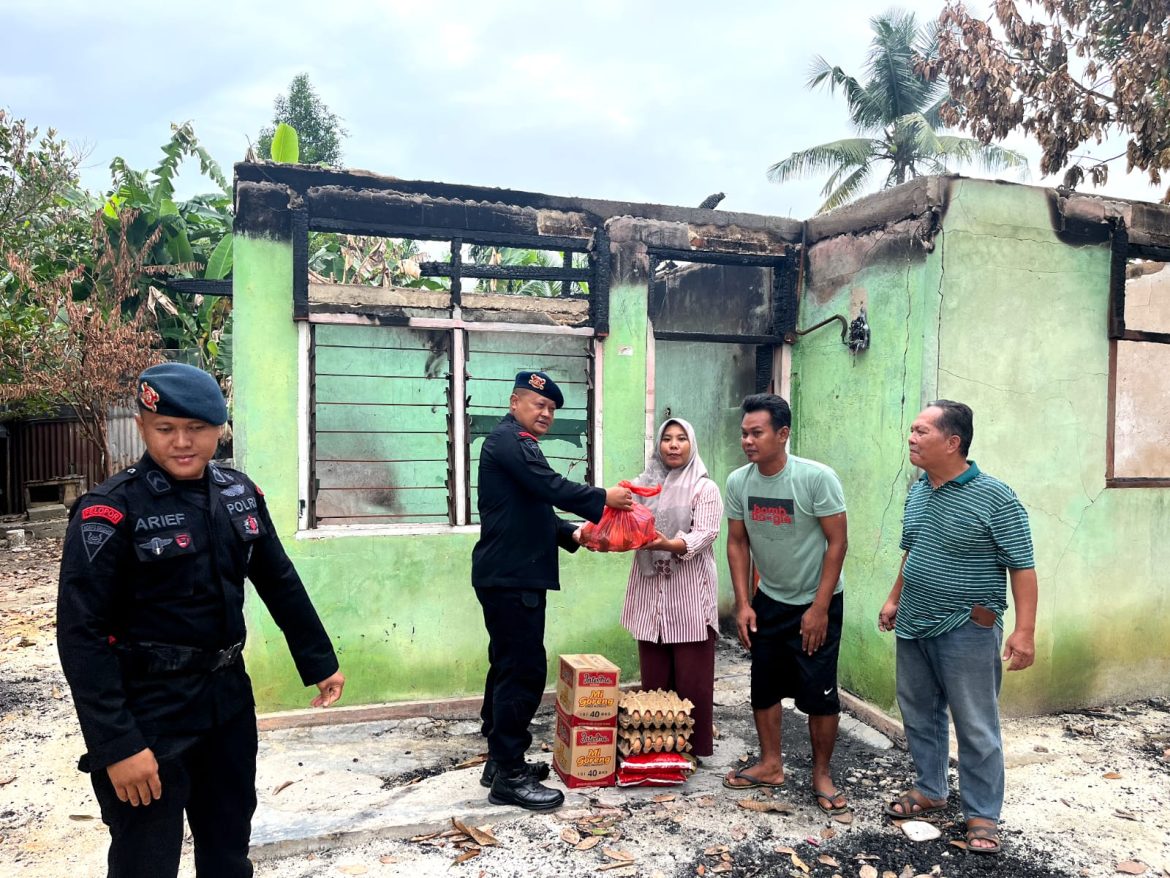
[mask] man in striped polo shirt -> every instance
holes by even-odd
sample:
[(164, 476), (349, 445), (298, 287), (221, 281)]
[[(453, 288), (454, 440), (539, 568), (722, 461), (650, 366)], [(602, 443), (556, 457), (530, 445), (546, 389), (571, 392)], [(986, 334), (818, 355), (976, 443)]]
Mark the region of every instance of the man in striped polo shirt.
[(1010, 670), (1022, 670), (1033, 664), (1037, 587), (1028, 516), (1011, 488), (981, 471), (967, 455), (973, 435), (973, 410), (961, 403), (939, 399), (927, 406), (910, 426), (909, 458), (924, 473), (911, 489), (906, 502), (901, 547), (905, 553), (895, 584), (879, 615), (879, 628), (897, 635), (897, 696), (917, 777), (914, 788), (885, 806), (886, 814), (902, 820), (946, 808), (948, 792), (948, 705), (955, 725), (959, 748), (959, 792), (967, 827), (968, 851), (992, 855), (1000, 850), (998, 823), (1004, 795), (1004, 761), (997, 700), (1002, 676), (1000, 653), (1003, 615), (1007, 607), (1005, 569), (1011, 584), (1016, 621), (1001, 653)]

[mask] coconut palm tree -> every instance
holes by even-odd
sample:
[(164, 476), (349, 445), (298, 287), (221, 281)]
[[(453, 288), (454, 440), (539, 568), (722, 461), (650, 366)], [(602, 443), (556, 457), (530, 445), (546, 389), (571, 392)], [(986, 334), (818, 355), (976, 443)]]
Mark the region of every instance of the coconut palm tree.
[(864, 84), (819, 56), (814, 59), (807, 84), (811, 90), (826, 85), (832, 95), (839, 87), (845, 96), (851, 121), (860, 136), (839, 140), (800, 150), (767, 168), (768, 179), (779, 183), (827, 171), (831, 173), (821, 192), (826, 199), (817, 212), (823, 213), (852, 200), (867, 188), (880, 163), (890, 163), (882, 188), (898, 185), (922, 174), (948, 173), (954, 165), (973, 164), (988, 172), (1021, 169), (1026, 173), (1027, 161), (1021, 153), (994, 145), (985, 145), (975, 139), (942, 134), (939, 110), (950, 95), (945, 83), (927, 81), (916, 69), (917, 62), (933, 58), (937, 53), (937, 23), (931, 22), (919, 29), (913, 13), (894, 10), (870, 20), (874, 35), (866, 62)]

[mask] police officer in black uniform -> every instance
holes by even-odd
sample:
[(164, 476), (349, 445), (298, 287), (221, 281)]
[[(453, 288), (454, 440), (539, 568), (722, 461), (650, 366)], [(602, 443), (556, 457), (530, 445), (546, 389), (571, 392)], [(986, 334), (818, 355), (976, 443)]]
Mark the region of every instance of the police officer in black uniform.
[(489, 800), (496, 804), (514, 804), (532, 810), (556, 809), (563, 801), (563, 793), (539, 783), (549, 776), (547, 764), (526, 764), (524, 755), (533, 738), (527, 728), (539, 705), (546, 679), (546, 658), (543, 644), (547, 590), (559, 590), (557, 546), (576, 552), (575, 525), (557, 517), (554, 507), (597, 523), (605, 506), (623, 509), (632, 507), (632, 492), (622, 487), (603, 489), (569, 481), (549, 467), (537, 441), (551, 428), (556, 410), (564, 404), (560, 388), (544, 372), (523, 371), (517, 374), (508, 413), (487, 437), (480, 456), (478, 490), (481, 536), (473, 551), (472, 580), (489, 635), (489, 666), (481, 715), (490, 753), (480, 782), (490, 787)]
[(79, 767), (89, 773), (110, 836), (109, 878), (172, 877), (178, 873), (185, 811), (193, 836), (196, 872), (200, 878), (244, 878), (253, 874), (248, 852), (255, 793), (257, 731), (253, 693), (240, 656), (245, 638), (244, 581), (248, 577), (286, 637), (302, 682), (320, 689), (313, 706), (328, 706), (340, 697), (344, 684), (331, 643), (275, 531), (261, 490), (243, 473), (211, 462), (228, 413), (218, 385), (209, 374), (190, 366), (168, 363), (145, 370), (138, 381), (139, 426), (147, 451), (140, 461), (85, 494), (72, 508), (60, 572), (57, 631), (60, 659), (73, 695), (87, 751)]

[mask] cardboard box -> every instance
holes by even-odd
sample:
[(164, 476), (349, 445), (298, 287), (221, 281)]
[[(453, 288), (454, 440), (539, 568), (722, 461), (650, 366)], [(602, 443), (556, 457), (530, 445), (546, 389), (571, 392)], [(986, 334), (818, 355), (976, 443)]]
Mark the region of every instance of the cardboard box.
[(617, 731), (616, 726), (599, 726), (575, 725), (557, 704), (553, 767), (567, 788), (612, 786), (615, 782), (617, 759), (616, 747)]
[(594, 654), (569, 654), (560, 656), (556, 693), (558, 707), (568, 719), (571, 725), (616, 725), (620, 695), (619, 688), (620, 669), (603, 656)]

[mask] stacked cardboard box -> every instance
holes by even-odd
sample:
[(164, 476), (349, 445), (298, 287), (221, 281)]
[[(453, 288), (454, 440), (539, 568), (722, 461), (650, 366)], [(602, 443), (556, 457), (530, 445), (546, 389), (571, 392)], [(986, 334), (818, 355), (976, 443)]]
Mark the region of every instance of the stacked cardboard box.
[(554, 748), (554, 768), (567, 787), (613, 786), (616, 767), (617, 721), (620, 669), (602, 656), (593, 654), (560, 655), (556, 696), (557, 727)]

